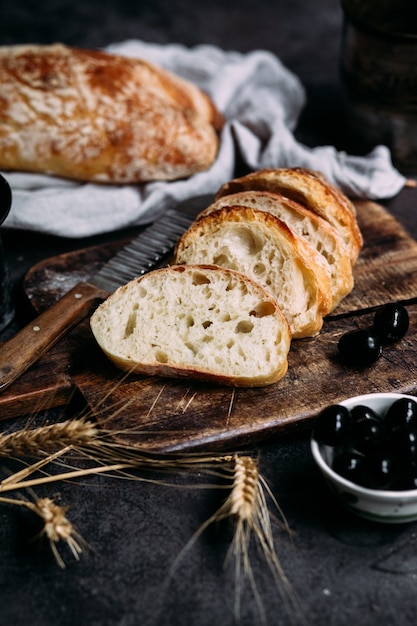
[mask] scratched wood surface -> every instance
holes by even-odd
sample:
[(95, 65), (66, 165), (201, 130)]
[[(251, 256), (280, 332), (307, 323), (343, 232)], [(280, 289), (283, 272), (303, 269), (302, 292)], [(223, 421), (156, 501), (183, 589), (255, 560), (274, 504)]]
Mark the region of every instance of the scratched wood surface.
[[(363, 201), (357, 205), (359, 222), (366, 242), (355, 269), (355, 286), (353, 291), (325, 321), (323, 329), (316, 338), (293, 341), (289, 357), (288, 374), (276, 384), (260, 389), (236, 389), (163, 379), (122, 375), (106, 359), (96, 345), (86, 319), (17, 382), (0, 396), (0, 412), (3, 418), (21, 415), (33, 410), (66, 404), (74, 392), (81, 394), (93, 414), (119, 439), (149, 449), (161, 451), (234, 447), (249, 444), (298, 428), (309, 427), (312, 419), (323, 406), (351, 395), (379, 391), (417, 392), (417, 368), (415, 356), (417, 339), (417, 244), (394, 218), (381, 205)], [(410, 330), (402, 341), (386, 350), (377, 363), (364, 370), (347, 369), (337, 360), (337, 341), (345, 331), (371, 324), (374, 307), (393, 300), (405, 301), (410, 315)], [(35, 311), (42, 311), (80, 280), (88, 279), (125, 241), (49, 258), (35, 266), (27, 275), (24, 289)]]

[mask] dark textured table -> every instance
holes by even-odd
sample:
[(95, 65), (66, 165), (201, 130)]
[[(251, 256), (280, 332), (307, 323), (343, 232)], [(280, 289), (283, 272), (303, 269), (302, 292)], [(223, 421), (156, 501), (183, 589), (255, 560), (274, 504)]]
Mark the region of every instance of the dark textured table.
[[(234, 623), (234, 565), (224, 565), (233, 530), (226, 522), (209, 527), (185, 552), (171, 576), (170, 567), (198, 529), (222, 503), (223, 490), (199, 488), (205, 483), (216, 483), (215, 479), (194, 475), (189, 478), (172, 475), (175, 486), (107, 478), (102, 476), (35, 489), (36, 496), (50, 495), (69, 507), (68, 516), (89, 544), (77, 562), (66, 548), (61, 549), (67, 568), (60, 570), (45, 542), (28, 541), (35, 531), (31, 516), (14, 507), (0, 507), (0, 624), (22, 626), (174, 626), (225, 626)], [(344, 136), (338, 70), (342, 12), (337, 0), (280, 0), (191, 2), (187, 0), (92, 1), (42, 0), (38, 3), (22, 1), (2, 3), (0, 10), (0, 44), (61, 42), (88, 47), (101, 46), (133, 37), (161, 43), (178, 42), (191, 46), (205, 42), (240, 51), (262, 48), (273, 51), (303, 81), (309, 100), (296, 135), (310, 146), (328, 143), (347, 149), (349, 139)], [(307, 625), (414, 625), (417, 619), (417, 556), (416, 524), (386, 525), (364, 521), (345, 512), (334, 502), (314, 466), (309, 450), (308, 431), (268, 441), (256, 449), (260, 469), (282, 507), (292, 532), (290, 538), (278, 523), (273, 523), (274, 540), (282, 568), (299, 597)], [(30, 315), (19, 299), (21, 283), (25, 272), (40, 259), (110, 239), (104, 236), (80, 241), (70, 241), (28, 233), (4, 231), (3, 238), (15, 286), (17, 313), (14, 322), (0, 335), (2, 341), (12, 334)], [(292, 624), (292, 612), (287, 610), (260, 550), (250, 551), (253, 573), (269, 624)], [(417, 196), (415, 190), (405, 190), (385, 204), (416, 238), (417, 226), (414, 208)], [(261, 620), (247, 581), (243, 589), (240, 623), (246, 626), (257, 626)], [(59, 419), (59, 409), (37, 416), (42, 421)], [(113, 239), (125, 233), (113, 233)]]

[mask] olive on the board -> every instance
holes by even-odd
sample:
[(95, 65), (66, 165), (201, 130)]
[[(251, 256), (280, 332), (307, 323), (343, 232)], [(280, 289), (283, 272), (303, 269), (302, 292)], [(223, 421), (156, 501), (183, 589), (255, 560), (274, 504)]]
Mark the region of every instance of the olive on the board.
[(382, 342), (380, 338), (376, 333), (369, 329), (360, 329), (347, 332), (339, 339), (338, 345), (338, 349), (341, 359), (346, 365), (359, 367), (363, 367), (373, 363), (382, 355)]
[(384, 343), (392, 343), (397, 341), (404, 337), (408, 330), (409, 326), (409, 316), (406, 308), (400, 304), (396, 303), (389, 303), (376, 310), (374, 317), (374, 328), (381, 338)]

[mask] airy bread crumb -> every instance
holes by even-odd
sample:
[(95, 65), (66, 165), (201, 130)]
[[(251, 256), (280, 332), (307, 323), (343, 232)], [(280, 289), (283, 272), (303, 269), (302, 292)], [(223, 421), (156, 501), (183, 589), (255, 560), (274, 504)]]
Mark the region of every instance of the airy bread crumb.
[(259, 285), (243, 274), (228, 269), (206, 265), (188, 265), (184, 266), (172, 266), (153, 271), (123, 286), (98, 307), (91, 319), (91, 328), (98, 343), (107, 356), (121, 369), (152, 375), (186, 377), (238, 386), (263, 386), (276, 381), (287, 373), (291, 334), (286, 319), (275, 299)]
[(331, 292), (331, 280), (329, 267), (324, 258), (301, 237), (291, 231), (286, 224), (271, 214), (242, 206), (231, 206), (214, 211), (193, 223), (180, 239), (175, 250), (175, 262), (189, 264), (206, 262), (236, 270), (245, 274), (260, 284), (276, 298), (287, 319), (294, 338), (314, 336), (321, 330), (324, 316), (329, 313), (332, 305)]

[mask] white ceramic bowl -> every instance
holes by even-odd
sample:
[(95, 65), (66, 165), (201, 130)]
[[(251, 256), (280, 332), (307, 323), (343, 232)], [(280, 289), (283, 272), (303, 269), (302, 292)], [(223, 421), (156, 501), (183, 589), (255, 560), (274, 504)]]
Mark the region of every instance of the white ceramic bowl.
[[(333, 458), (333, 448), (317, 442), (313, 437), (311, 443), (312, 454), (330, 489), (334, 492), (345, 507), (357, 514), (368, 519), (389, 523), (402, 523), (417, 520), (417, 489), (400, 491), (388, 490), (374, 490), (360, 486), (344, 478), (333, 471), (331, 465)], [(373, 393), (350, 398), (338, 403), (349, 408), (359, 404), (367, 406), (382, 415), (394, 401), (403, 397), (412, 399), (417, 401), (417, 397), (395, 393)]]

